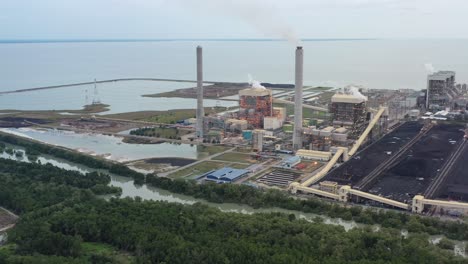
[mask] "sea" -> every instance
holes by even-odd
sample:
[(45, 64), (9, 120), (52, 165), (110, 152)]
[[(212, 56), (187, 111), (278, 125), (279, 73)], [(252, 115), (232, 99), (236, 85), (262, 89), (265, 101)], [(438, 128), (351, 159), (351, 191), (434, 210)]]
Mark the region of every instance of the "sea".
[[(202, 45), (204, 54), (204, 80), (211, 81), (247, 82), (251, 78), (260, 82), (281, 83), (294, 83), (294, 46), (285, 41), (237, 39), (233, 40), (166, 40), (46, 41), (0, 41), (0, 91), (5, 91), (55, 85), (120, 78), (163, 78), (196, 80), (195, 46)], [(310, 39), (301, 42), (304, 49), (304, 85), (339, 87), (352, 84), (374, 89), (424, 89), (429, 69), (456, 71), (458, 82), (464, 83), (468, 81), (468, 39)], [(173, 90), (179, 88), (193, 87), (192, 83), (150, 82), (135, 82), (99, 84), (95, 93), (93, 85), (72, 87), (7, 95), (0, 95), (0, 109), (35, 110), (75, 110), (96, 99), (112, 105), (109, 113), (150, 110), (165, 110), (177, 108), (192, 108), (196, 105), (193, 99), (175, 99), (165, 100), (150, 98), (142, 99), (141, 95)], [(221, 105), (233, 106), (232, 102), (213, 100), (205, 102), (209, 106)]]

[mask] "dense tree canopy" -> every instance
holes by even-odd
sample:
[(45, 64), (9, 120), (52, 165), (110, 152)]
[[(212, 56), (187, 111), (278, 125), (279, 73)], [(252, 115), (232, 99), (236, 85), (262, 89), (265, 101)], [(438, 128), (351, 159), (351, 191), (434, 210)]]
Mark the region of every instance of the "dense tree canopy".
[[(113, 198), (108, 201), (97, 197), (90, 189), (109, 180), (108, 175), (96, 174), (83, 175), (76, 172), (71, 172), (48, 165), (30, 164), (0, 159), (0, 195), (0, 204), (21, 214), (21, 220), (9, 234), (10, 247), (6, 250), (0, 249), (0, 262), (15, 263), (108, 263), (119, 262), (117, 257), (87, 250), (87, 245), (108, 245), (117, 252), (126, 252), (131, 255), (130, 261), (138, 263), (348, 263), (466, 263), (464, 259), (456, 258), (452, 253), (428, 243), (428, 235), (417, 234), (404, 238), (398, 229), (382, 229), (376, 232), (370, 228), (354, 229), (347, 232), (341, 227), (317, 222), (311, 223), (304, 220), (297, 220), (294, 216), (277, 213), (246, 215), (235, 213), (225, 213), (201, 204), (185, 205), (160, 202)], [(107, 194), (115, 190), (109, 189)]]
[[(0, 205), (21, 215), (21, 220), (9, 234), (9, 245), (0, 249), (0, 263), (126, 263), (130, 262), (145, 263), (384, 263), (468, 263), (449, 252), (454, 244), (445, 239), (439, 247), (428, 243), (428, 234), (444, 234), (451, 238), (468, 239), (468, 228), (465, 223), (445, 222), (435, 219), (391, 211), (348, 207), (316, 199), (299, 199), (284, 192), (258, 189), (243, 185), (198, 184), (194, 181), (173, 180), (134, 172), (124, 166), (59, 148), (0, 134), (0, 140), (25, 147), (28, 155), (48, 154), (95, 168), (105, 169), (120, 175), (126, 175), (153, 186), (219, 203), (226, 202), (242, 203), (257, 207), (277, 207), (327, 215), (369, 224), (379, 224), (382, 228), (377, 232), (370, 228), (356, 229), (346, 232), (342, 227), (327, 225), (318, 221), (313, 223), (295, 219), (294, 215), (276, 213), (247, 215), (227, 213), (199, 204), (189, 206), (159, 202), (112, 198), (109, 202), (96, 195), (105, 194), (118, 194), (121, 189), (107, 186), (111, 179), (108, 175), (96, 172), (83, 174), (58, 168), (51, 165), (29, 164), (0, 158)], [(399, 229), (407, 229), (411, 232), (408, 238), (403, 238)]]

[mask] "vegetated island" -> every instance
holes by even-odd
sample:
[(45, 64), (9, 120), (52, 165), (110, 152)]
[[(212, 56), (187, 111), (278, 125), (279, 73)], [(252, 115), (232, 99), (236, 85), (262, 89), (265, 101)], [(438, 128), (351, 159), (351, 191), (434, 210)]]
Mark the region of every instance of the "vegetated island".
[[(240, 90), (250, 87), (248, 83), (215, 83), (210, 85), (204, 86), (204, 99), (217, 99), (228, 96), (237, 95)], [(172, 91), (160, 93), (143, 95), (145, 97), (167, 97), (190, 98), (197, 98), (197, 87), (187, 88), (177, 89)]]

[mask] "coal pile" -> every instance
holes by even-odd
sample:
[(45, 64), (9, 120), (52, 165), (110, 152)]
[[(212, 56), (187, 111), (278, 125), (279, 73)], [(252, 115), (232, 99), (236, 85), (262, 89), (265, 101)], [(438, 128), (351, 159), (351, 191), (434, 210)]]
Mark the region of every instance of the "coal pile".
[(442, 167), (445, 161), (456, 147), (455, 141), (462, 140), (464, 134), (460, 125), (442, 124), (435, 126), (404, 154), (404, 159), (381, 175), (378, 180), (371, 188), (369, 192), (378, 194), (388, 198), (404, 202), (411, 200), (417, 194), (423, 193)]
[(350, 160), (329, 173), (323, 180), (335, 181), (341, 184), (349, 184), (353, 185), (356, 184), (366, 176), (378, 166), (406, 144), (406, 143), (417, 135), (423, 126), (423, 124), (418, 122), (408, 122), (403, 124), (399, 127), (379, 140), (353, 156)]
[(458, 160), (449, 173), (448, 179), (445, 183), (441, 188), (441, 195), (437, 198), (468, 202), (468, 148), (465, 148), (464, 152), (463, 152)]

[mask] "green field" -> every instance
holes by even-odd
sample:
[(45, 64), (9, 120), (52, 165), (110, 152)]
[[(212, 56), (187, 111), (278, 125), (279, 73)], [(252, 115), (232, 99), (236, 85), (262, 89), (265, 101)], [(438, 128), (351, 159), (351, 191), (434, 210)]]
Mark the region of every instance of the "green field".
[(215, 169), (218, 169), (224, 167), (223, 163), (208, 161), (206, 161), (201, 163), (191, 166), (187, 168), (168, 175), (171, 178), (189, 178), (197, 176)]
[(213, 146), (198, 145), (197, 148), (197, 152), (199, 153), (203, 153), (204, 158), (205, 157), (209, 156), (225, 151), (229, 149), (229, 147), (221, 146), (218, 145), (218, 146), (213, 145)]
[(248, 154), (232, 152), (228, 152), (228, 153), (223, 154), (213, 159), (215, 160), (219, 160), (231, 162), (253, 163), (257, 162), (256, 161), (251, 159), (251, 156)]
[[(180, 120), (184, 120), (190, 118), (196, 118), (196, 109), (172, 109), (174, 110), (162, 111), (146, 111), (123, 113), (117, 114), (105, 115), (105, 117), (110, 118), (133, 120), (152, 122), (158, 123), (173, 124)], [(217, 113), (222, 112), (227, 110), (229, 108), (223, 107), (205, 107), (205, 114)], [(181, 107), (179, 106), (173, 106), (176, 107)]]
[(183, 136), (191, 133), (191, 131), (168, 127), (155, 127), (153, 128), (140, 128), (130, 132), (131, 135), (145, 136), (150, 137), (162, 138), (173, 139), (179, 139)]
[(238, 164), (234, 164), (227, 162), (204, 161), (204, 162), (194, 165), (182, 170), (173, 173), (168, 175), (168, 177), (173, 178), (185, 178), (190, 179), (210, 171), (213, 170), (220, 169), (224, 167), (230, 167), (238, 169), (243, 169), (249, 166), (247, 165)]
[(112, 246), (108, 244), (92, 242), (82, 242), (81, 244), (82, 250), (85, 255), (96, 256), (104, 256), (108, 258), (112, 259), (113, 263), (127, 264), (135, 263), (134, 257), (127, 253), (118, 250)]

